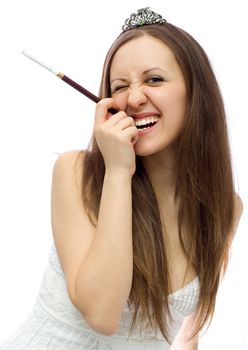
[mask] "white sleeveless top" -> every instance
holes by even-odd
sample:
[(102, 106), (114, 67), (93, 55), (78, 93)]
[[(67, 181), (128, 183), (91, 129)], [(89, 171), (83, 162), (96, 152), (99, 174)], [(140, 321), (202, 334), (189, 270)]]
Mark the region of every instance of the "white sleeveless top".
[[(108, 350), (138, 350), (169, 349), (170, 345), (165, 340), (160, 332), (155, 333), (149, 326), (137, 327), (129, 334), (132, 317), (131, 311), (126, 304), (123, 312), (117, 333), (111, 336), (104, 336), (93, 331), (86, 323), (82, 315), (72, 303), (68, 295), (64, 274), (54, 245), (53, 245), (50, 252), (48, 265), (44, 273), (39, 293), (30, 317), (21, 326), (0, 348), (0, 350), (81, 350), (87, 349)], [(197, 301), (199, 294), (199, 280), (197, 276), (192, 282), (168, 296), (169, 306), (173, 319), (173, 323), (170, 322), (170, 332), (172, 342), (180, 328), (185, 317), (195, 311)]]

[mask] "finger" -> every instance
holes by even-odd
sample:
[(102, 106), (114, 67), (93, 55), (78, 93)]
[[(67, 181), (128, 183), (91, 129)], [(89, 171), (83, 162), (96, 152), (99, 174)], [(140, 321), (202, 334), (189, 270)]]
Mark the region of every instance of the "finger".
[(134, 146), (137, 142), (139, 138), (138, 133), (138, 132), (132, 137), (131, 141)]
[(114, 127), (114, 126), (118, 128), (118, 130), (121, 130), (129, 126), (134, 126), (135, 124), (133, 118), (128, 116), (127, 115), (125, 112), (121, 111), (114, 115), (107, 121), (108, 125)]
[[(126, 115), (125, 117), (120, 119), (115, 125), (115, 127), (119, 129), (120, 130), (122, 130), (128, 127), (135, 126), (135, 122), (134, 122), (133, 118)], [(115, 117), (114, 115), (113, 117)]]
[(127, 128), (122, 131), (123, 135), (127, 140), (128, 138), (128, 141), (132, 142), (133, 146), (138, 140), (138, 131), (136, 127), (135, 126), (131, 126)]
[(101, 100), (96, 104), (95, 121), (97, 123), (102, 123), (104, 122), (112, 116), (112, 114), (107, 111), (111, 108), (113, 108), (119, 111), (119, 107), (117, 103), (114, 99), (110, 98), (106, 98)]

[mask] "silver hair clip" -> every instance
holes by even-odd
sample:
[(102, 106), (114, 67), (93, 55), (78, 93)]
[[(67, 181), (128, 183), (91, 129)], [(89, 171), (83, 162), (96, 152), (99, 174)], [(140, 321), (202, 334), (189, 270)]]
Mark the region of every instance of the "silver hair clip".
[(128, 19), (126, 19), (124, 25), (122, 26), (122, 30), (125, 31), (135, 28), (139, 26), (155, 24), (161, 24), (166, 22), (166, 20), (162, 18), (162, 16), (149, 9), (149, 7), (145, 7), (147, 8), (142, 8), (138, 10), (137, 9), (137, 13), (132, 13)]

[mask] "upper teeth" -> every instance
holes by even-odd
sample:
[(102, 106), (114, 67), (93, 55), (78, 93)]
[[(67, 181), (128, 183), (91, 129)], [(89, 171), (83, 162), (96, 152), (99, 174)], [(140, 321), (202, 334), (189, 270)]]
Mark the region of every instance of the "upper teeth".
[(160, 119), (157, 117), (150, 117), (152, 118), (147, 118), (135, 120), (135, 125), (138, 126), (145, 125), (151, 123), (157, 122)]

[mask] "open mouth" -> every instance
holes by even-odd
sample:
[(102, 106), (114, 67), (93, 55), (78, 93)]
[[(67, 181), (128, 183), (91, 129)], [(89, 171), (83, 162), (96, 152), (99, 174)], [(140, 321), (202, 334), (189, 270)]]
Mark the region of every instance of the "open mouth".
[(138, 130), (143, 130), (148, 129), (152, 127), (158, 122), (159, 118), (157, 117), (151, 117), (153, 118), (140, 119), (139, 121), (139, 119), (135, 121), (135, 124)]
[(155, 123), (156, 125), (158, 121), (154, 121), (156, 122), (152, 122), (144, 125), (136, 125), (136, 128), (139, 130), (143, 130), (148, 129), (155, 125)]

